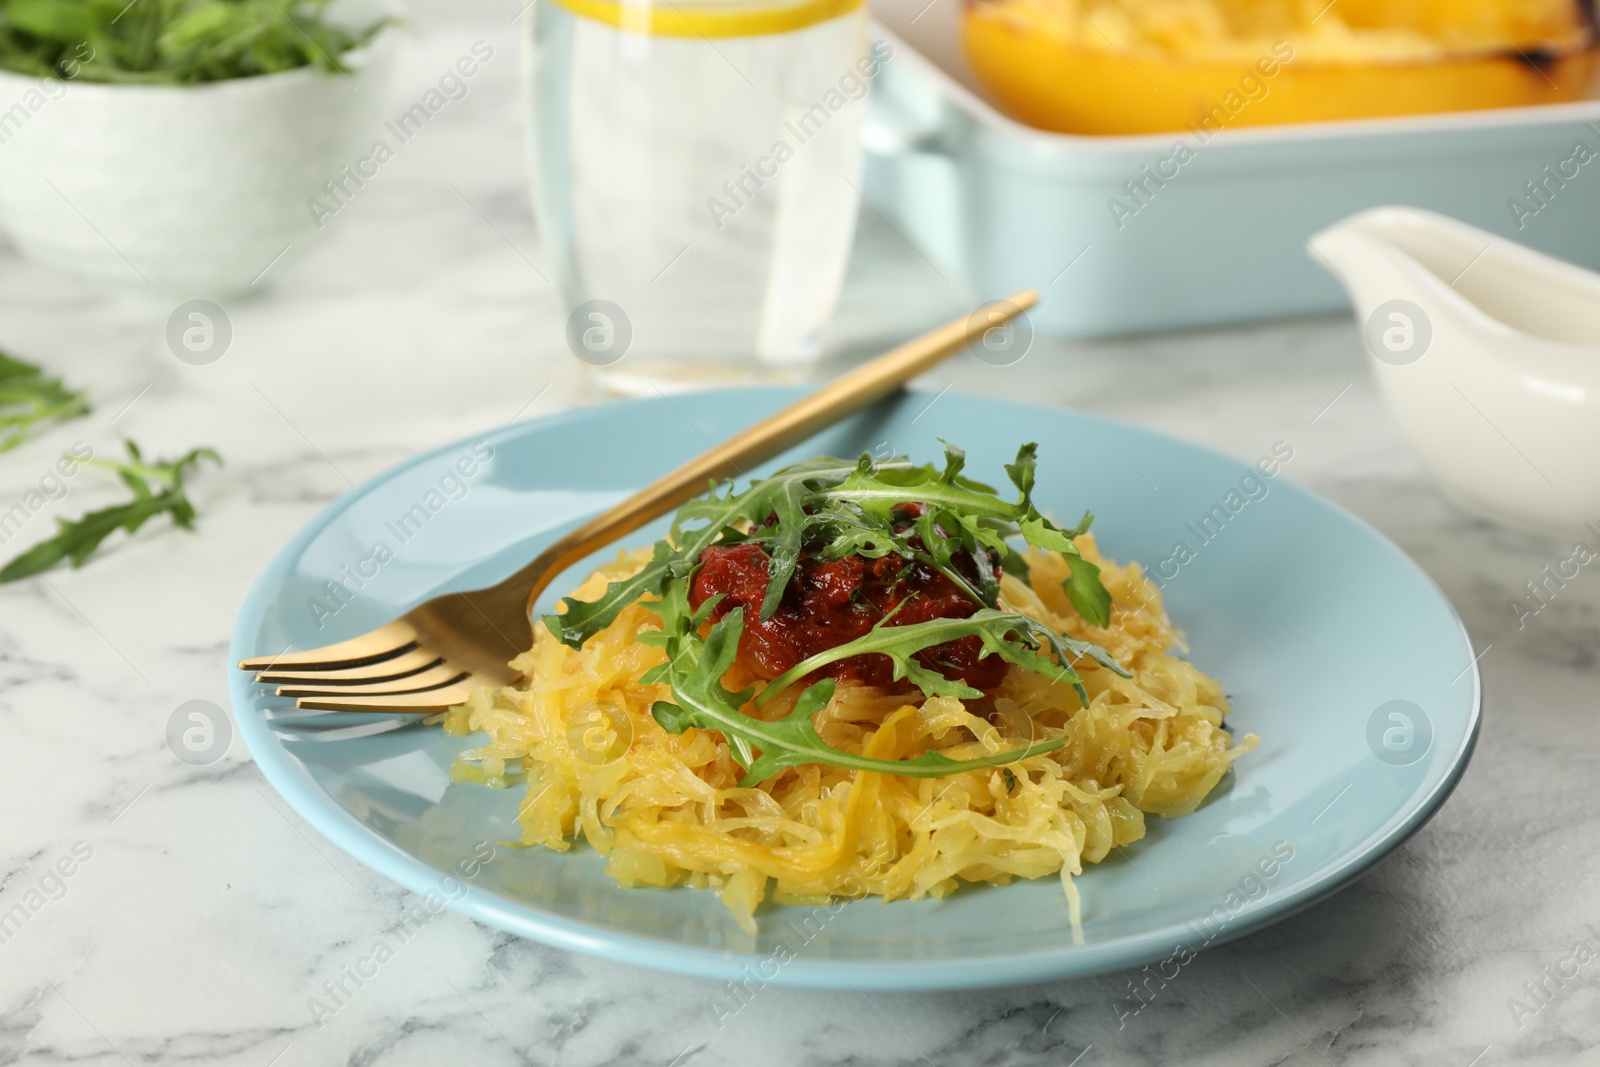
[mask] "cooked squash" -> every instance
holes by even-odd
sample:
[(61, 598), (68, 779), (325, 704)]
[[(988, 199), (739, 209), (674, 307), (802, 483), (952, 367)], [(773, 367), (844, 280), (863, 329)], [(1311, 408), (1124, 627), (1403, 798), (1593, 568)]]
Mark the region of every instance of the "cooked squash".
[(964, 15), (965, 52), (977, 76), (1017, 119), (1045, 129), (1082, 134), (1131, 134), (1186, 129), (1217, 132), (1224, 128), (1544, 104), (1584, 99), (1595, 81), (1600, 55), (1583, 0), (1218, 0), (967, 0)]

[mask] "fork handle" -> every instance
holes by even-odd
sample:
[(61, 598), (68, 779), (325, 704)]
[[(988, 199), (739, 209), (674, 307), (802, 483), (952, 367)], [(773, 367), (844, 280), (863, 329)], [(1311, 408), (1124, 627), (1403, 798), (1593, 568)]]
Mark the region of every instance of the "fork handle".
[(528, 582), (526, 611), (531, 616), (537, 599), (560, 573), (598, 549), (621, 538), (706, 491), (711, 482), (731, 478), (778, 455), (884, 397), (967, 346), (971, 341), (1037, 303), (1038, 292), (1030, 289), (984, 305), (982, 312), (960, 318), (906, 343), (845, 374), (691, 460), (595, 518), (558, 539), (505, 584)]

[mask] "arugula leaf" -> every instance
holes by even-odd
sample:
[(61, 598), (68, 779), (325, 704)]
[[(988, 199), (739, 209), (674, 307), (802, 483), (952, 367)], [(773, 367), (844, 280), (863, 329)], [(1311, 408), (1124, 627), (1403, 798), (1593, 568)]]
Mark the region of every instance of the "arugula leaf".
[(65, 421), (89, 413), (90, 408), (83, 394), (67, 389), (59, 379), (47, 378), (41, 368), (0, 352), (0, 453), (14, 448), (22, 442), (34, 426), (44, 423)]
[[(909, 679), (928, 695), (946, 695), (969, 699), (981, 697), (983, 693), (922, 666), (913, 658), (917, 652), (972, 635), (981, 638), (986, 655), (992, 654), (1030, 670), (1073, 685), (1084, 702), (1088, 702), (1079, 676), (1069, 665), (1086, 655), (1123, 676), (1129, 676), (1103, 648), (1056, 633), (1025, 614), (982, 608), (967, 618), (942, 618), (895, 627), (891, 614), (863, 636), (810, 657), (772, 681), (755, 701), (761, 707), (801, 678), (828, 665), (863, 654), (887, 655), (894, 664), (894, 680)], [(1043, 657), (1039, 652), (1047, 649), (1057, 657), (1055, 663)]]
[(843, 482), (819, 494), (821, 500), (846, 500), (882, 519), (890, 519), (895, 505), (911, 501), (975, 516), (1015, 519), (1018, 509), (988, 492), (971, 487), (963, 480), (946, 481), (932, 467), (914, 468), (917, 478), (885, 478), (883, 470), (872, 466), (869, 456), (863, 456), (860, 465)]
[(1093, 514), (1087, 511), (1075, 527), (1065, 530), (1038, 512), (1031, 499), (1036, 473), (1036, 444), (1029, 443), (1022, 446), (1014, 463), (1006, 466), (1007, 474), (1022, 495), (1018, 506), (1024, 513), (1016, 519), (1024, 539), (1032, 546), (1062, 554), (1069, 558), (1070, 574), (1062, 586), (1074, 608), (1088, 621), (1102, 629), (1110, 623), (1111, 597), (1100, 582), (1098, 566), (1082, 561), (1073, 539), (1085, 533), (1093, 522)]
[(604, 593), (595, 601), (580, 601), (568, 596), (561, 601), (568, 608), (564, 614), (550, 614), (543, 617), (543, 621), (552, 634), (574, 648), (581, 647), (588, 637), (610, 625), (622, 610), (646, 594), (659, 594), (668, 577), (672, 550), (665, 540), (656, 544), (653, 557), (642, 569), (632, 576), (609, 584)]
[(1003, 570), (1012, 574), (1031, 585), (1031, 568), (1025, 557), (1009, 544), (1001, 554)]
[(330, 0), (109, 0), (0, 0), (0, 68), (32, 76), (115, 83), (183, 85), (265, 74), (309, 66), (328, 73), (347, 73), (342, 57), (396, 20), (383, 17), (355, 30), (328, 19)]
[(57, 519), (57, 535), (33, 546), (0, 569), (0, 584), (39, 574), (67, 558), (74, 568), (80, 567), (112, 533), (120, 529), (131, 535), (150, 519), (166, 513), (179, 528), (192, 529), (196, 513), (184, 490), (185, 477), (205, 458), (221, 465), (220, 456), (211, 448), (195, 448), (178, 460), (147, 463), (135, 443), (126, 441), (130, 462), (90, 460), (89, 464), (113, 470), (134, 495), (133, 501), (88, 513), (78, 520)]
[[(646, 592), (660, 596), (669, 581), (684, 578), (697, 566), (701, 553), (713, 544), (748, 540), (739, 523), (761, 523), (774, 513), (790, 515), (790, 522), (806, 519), (790, 502), (805, 499), (800, 490), (809, 483), (825, 484), (840, 480), (858, 467), (856, 463), (831, 457), (818, 457), (782, 470), (770, 477), (756, 482), (743, 493), (695, 499), (680, 509), (668, 539), (657, 544), (655, 556), (641, 573), (616, 584), (597, 600), (586, 602), (564, 597), (565, 614), (546, 615), (543, 620), (551, 633), (573, 648), (580, 648), (587, 639), (611, 624), (622, 609)], [(762, 611), (770, 618), (798, 562), (799, 546), (795, 544), (792, 559), (785, 564), (775, 559), (768, 591), (777, 586), (780, 596), (767, 596)], [(689, 531), (686, 527), (694, 523), (705, 524)]]
[(941, 438), (940, 443), (945, 446), (946, 458), (946, 465), (940, 479), (948, 483), (955, 483), (965, 465), (966, 455), (962, 449)]
[[(736, 494), (733, 490), (690, 501), (679, 511), (667, 540), (657, 544), (655, 556), (641, 572), (614, 585), (593, 602), (564, 598), (565, 613), (543, 618), (550, 632), (574, 649), (611, 623), (621, 610), (645, 594), (661, 595), (668, 583), (689, 577), (707, 546), (748, 541), (760, 543), (770, 558), (768, 584), (760, 609), (763, 621), (771, 618), (796, 570), (803, 545), (820, 542), (822, 558), (897, 556), (925, 563), (941, 573), (978, 606), (996, 608), (1000, 585), (986, 552), (999, 552), (1020, 575), (1028, 572), (1018, 553), (1007, 542), (1008, 534), (1019, 534), (1029, 544), (1079, 559), (1073, 539), (1087, 530), (1093, 518), (1088, 512), (1075, 528), (1063, 529), (1038, 512), (1031, 498), (1036, 466), (1036, 445), (1024, 444), (1006, 471), (1021, 495), (1015, 504), (1001, 500), (990, 487), (964, 477), (965, 453), (946, 442), (946, 461), (942, 471), (930, 465), (914, 466), (902, 458), (875, 464), (868, 454), (854, 462), (824, 455), (786, 468)], [(1099, 583), (1097, 567), (1080, 567), (1063, 587), (1073, 605), (1089, 621), (1104, 628), (1109, 622), (1110, 597)], [(922, 503), (928, 510), (907, 530), (895, 529), (897, 504)], [(953, 558), (965, 548), (979, 572), (976, 587), (953, 566)]]
[(1069, 600), (1081, 616), (1096, 626), (1103, 628), (1109, 626), (1112, 604), (1112, 597), (1101, 581), (1100, 567), (1079, 556), (1073, 556), (1068, 563), (1070, 575), (1063, 585)]
[[(1077, 535), (1060, 529), (1039, 516), (1022, 520), (1020, 526), (1025, 540), (1035, 547), (1060, 553), (1068, 558), (1070, 573), (1062, 585), (1075, 610), (1088, 621), (1101, 628), (1109, 625), (1112, 599), (1099, 578), (1099, 567), (1082, 558), (1070, 538)], [(1086, 516), (1079, 530), (1086, 529), (1093, 516)]]
[(698, 639), (684, 599), (669, 605), (665, 600), (651, 606), (662, 609), (674, 702), (656, 702), (651, 714), (666, 731), (679, 734), (691, 726), (715, 730), (727, 739), (736, 760), (747, 770), (740, 787), (752, 787), (786, 768), (813, 763), (913, 777), (940, 777), (972, 769), (1005, 765), (1061, 748), (1066, 738), (1057, 738), (968, 760), (954, 760), (935, 751), (905, 760), (883, 760), (846, 752), (829, 746), (818, 734), (810, 718), (832, 698), (835, 684), (831, 678), (809, 686), (786, 717), (768, 722), (746, 715), (742, 709), (754, 690), (730, 694), (720, 680), (736, 658), (743, 621), (743, 608), (736, 608), (714, 624), (704, 642)]
[(772, 536), (764, 543), (770, 560), (769, 569), (770, 578), (762, 602), (760, 615), (763, 622), (772, 618), (798, 565), (808, 527), (805, 504), (809, 494), (805, 478), (785, 478), (780, 480), (774, 491), (763, 494), (763, 502), (770, 500)]

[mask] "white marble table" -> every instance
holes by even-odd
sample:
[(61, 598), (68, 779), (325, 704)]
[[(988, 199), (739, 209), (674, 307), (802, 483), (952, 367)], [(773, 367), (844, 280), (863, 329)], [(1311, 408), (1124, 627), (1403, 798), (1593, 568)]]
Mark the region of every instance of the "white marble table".
[[(375, 180), (311, 255), (275, 271), (261, 297), (228, 305), (236, 337), (223, 360), (201, 368), (176, 361), (161, 340), (171, 301), (92, 291), (0, 252), (0, 344), (91, 386), (97, 411), (0, 458), (0, 511), (22, 498), (58, 454), (79, 439), (108, 455), (123, 432), (160, 453), (213, 443), (229, 465), (194, 482), (201, 527), (193, 536), (154, 526), (85, 566), (0, 590), (0, 915), (21, 902), (27, 915), (0, 942), (0, 1063), (195, 1063), (257, 1067), (325, 1064), (790, 1065), (1412, 1064), (1453, 1065), (1600, 1063), (1600, 957), (1563, 980), (1552, 977), (1582, 940), (1600, 951), (1600, 823), (1593, 802), (1600, 779), (1600, 580), (1585, 572), (1520, 629), (1511, 598), (1569, 547), (1492, 527), (1453, 512), (1424, 479), (1380, 409), (1350, 322), (1326, 320), (1103, 344), (1039, 343), (1019, 371), (998, 375), (970, 360), (930, 375), (926, 386), (1053, 397), (1052, 381), (1079, 407), (1150, 425), (1252, 459), (1278, 438), (1296, 447), (1288, 476), (1350, 507), (1413, 553), (1458, 605), (1482, 654), (1487, 724), (1466, 781), (1432, 822), (1355, 887), (1275, 927), (1206, 953), (1139, 1014), (1118, 1025), (1131, 975), (962, 994), (894, 995), (769, 990), (719, 1031), (714, 985), (571, 956), (444, 913), (320, 1027), (307, 1005), (412, 899), (350, 860), (286, 810), (239, 745), (209, 767), (181, 764), (164, 741), (169, 715), (186, 700), (226, 701), (226, 641), (245, 590), (280, 543), (350, 485), (424, 449), (490, 425), (593, 401), (566, 352), (526, 198), (516, 97), (515, 3), (420, 11), (395, 98), (412, 96), (476, 38), (492, 40), (497, 54), (471, 92)], [(858, 339), (932, 320), (967, 303), (868, 212), (842, 328)], [(53, 514), (73, 515), (116, 495), (98, 474), (80, 474), (3, 549), (5, 556), (44, 533)], [(1511, 997), (1535, 1006), (1524, 984), (1546, 982), (1540, 1010), (1514, 1012)]]

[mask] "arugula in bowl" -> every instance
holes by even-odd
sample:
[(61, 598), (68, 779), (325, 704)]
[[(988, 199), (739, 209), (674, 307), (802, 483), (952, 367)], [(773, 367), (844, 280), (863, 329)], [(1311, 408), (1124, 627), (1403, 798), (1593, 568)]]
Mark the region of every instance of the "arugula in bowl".
[(0, 68), (20, 74), (107, 83), (186, 85), (261, 75), (308, 67), (331, 73), (345, 73), (344, 56), (370, 39), (393, 20), (383, 17), (355, 30), (329, 18), (328, 0), (0, 0)]

